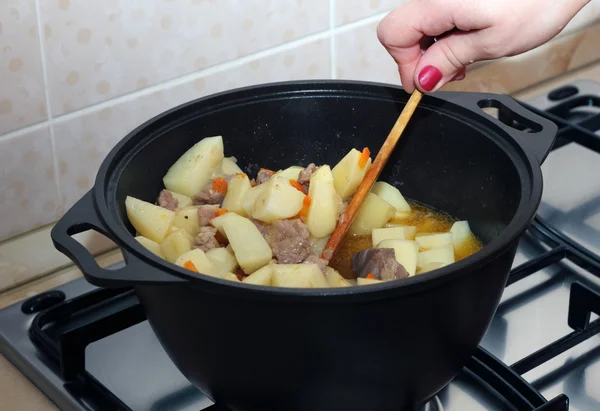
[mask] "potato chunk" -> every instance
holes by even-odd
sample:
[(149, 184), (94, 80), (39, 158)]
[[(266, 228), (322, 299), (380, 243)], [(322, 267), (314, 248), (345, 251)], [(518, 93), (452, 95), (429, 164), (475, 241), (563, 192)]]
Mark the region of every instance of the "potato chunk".
[(292, 166), (288, 168), (283, 170), (278, 171), (275, 175), (288, 180), (292, 179), (297, 181), (299, 177), (299, 173), (305, 168), (298, 166)]
[(164, 256), (160, 248), (160, 244), (145, 237), (141, 236), (136, 236), (135, 239), (143, 246), (151, 252), (159, 257), (164, 259)]
[(210, 220), (210, 224), (218, 230), (221, 234), (227, 238), (227, 236), (224, 229), (223, 224), (224, 221), (230, 218), (234, 218), (239, 215), (229, 212), (226, 213), (218, 217), (216, 217)]
[(455, 251), (458, 252), (470, 246), (475, 240), (475, 238), (470, 228), (468, 221), (456, 221), (452, 226), (450, 230)]
[(192, 197), (203, 189), (210, 182), (213, 173), (221, 171), (222, 162), (224, 157), (223, 152), (223, 141), (221, 136), (204, 138), (189, 149), (172, 165), (163, 179), (164, 184), (167, 189), (187, 196)]
[(315, 288), (330, 287), (317, 264), (272, 264), (273, 272), (272, 285), (278, 287), (307, 288)]
[(311, 236), (310, 239), (310, 253), (313, 254), (317, 255), (321, 255), (330, 238), (330, 236), (320, 238), (316, 238)]
[(256, 200), (252, 214), (253, 218), (267, 223), (271, 223), (276, 220), (281, 220), (293, 217), (299, 213), (303, 206), (304, 194), (290, 184), (289, 180), (278, 176), (272, 176), (265, 185), (265, 189), (260, 193)]
[(242, 204), (245, 197), (249, 190), (252, 188), (248, 176), (244, 174), (238, 174), (229, 181), (227, 193), (223, 201), (222, 208), (240, 215), (246, 218), (248, 215)]
[(387, 239), (401, 239), (412, 240), (415, 238), (416, 230), (416, 226), (395, 226), (397, 227), (381, 228), (376, 228), (372, 230), (372, 243), (374, 247), (380, 242)]
[(448, 244), (452, 244), (452, 235), (449, 233), (431, 233), (433, 234), (416, 236), (415, 240), (419, 245), (420, 249), (430, 249), (444, 246)]
[(170, 262), (175, 263), (178, 257), (187, 252), (191, 250), (193, 242), (193, 237), (183, 229), (178, 229), (169, 235), (161, 244), (161, 250), (166, 260)]
[(417, 275), (419, 274), (423, 274), (440, 268), (448, 264), (446, 264), (438, 262), (433, 262), (417, 269)]
[(240, 282), (240, 281), (236, 274), (229, 272), (224, 274), (223, 274), (221, 278), (227, 280), (235, 282)]
[(357, 285), (360, 286), (376, 284), (382, 283), (384, 281), (376, 279), (358, 278), (357, 279)]
[(332, 174), (334, 179), (334, 184), (336, 191), (343, 201), (344, 201), (351, 197), (356, 191), (365, 176), (371, 165), (371, 158), (368, 159), (366, 165), (362, 167), (359, 166), (359, 161), (361, 157), (361, 152), (353, 148), (332, 170)]
[(329, 166), (325, 165), (320, 167), (311, 177), (308, 194), (311, 199), (309, 210), (305, 221), (311, 234), (315, 237), (325, 237), (331, 234), (337, 225), (339, 205), (341, 201), (334, 187), (334, 180)]
[(199, 228), (199, 220), (198, 211), (197, 207), (191, 206), (192, 207), (187, 207), (176, 212), (175, 218), (173, 224), (174, 227), (183, 229), (191, 235), (195, 236)]
[(392, 205), (397, 210), (393, 218), (395, 221), (401, 221), (407, 218), (411, 211), (410, 205), (408, 203), (397, 188), (383, 181), (377, 181), (373, 186), (370, 193), (377, 195)]
[(272, 251), (268, 244), (256, 226), (249, 219), (239, 216), (234, 213), (227, 213), (225, 218), (220, 222), (233, 250), (235, 257), (243, 271), (247, 274), (250, 274), (269, 263), (273, 256)]
[(242, 282), (250, 284), (266, 286), (272, 286), (272, 279), (273, 269), (270, 263), (251, 274), (247, 277), (242, 280)]
[(243, 197), (242, 206), (248, 216), (252, 216), (258, 196), (262, 193), (266, 186), (265, 184), (261, 184), (251, 188), (251, 189), (247, 190), (246, 195)]
[(393, 206), (378, 196), (372, 193), (368, 193), (358, 210), (347, 234), (354, 235), (366, 235), (371, 234), (373, 229), (383, 227), (394, 214), (395, 210)]
[(325, 276), (326, 280), (330, 287), (347, 287), (352, 285), (344, 278), (334, 269), (328, 266), (325, 270)]
[(159, 243), (163, 241), (169, 233), (175, 216), (175, 212), (166, 209), (150, 203), (135, 198), (128, 195), (125, 202), (127, 215), (130, 222), (139, 234), (151, 240)]
[(237, 261), (233, 252), (226, 248), (215, 248), (210, 250), (205, 253), (208, 258), (214, 267), (216, 268), (220, 275), (222, 275), (228, 272), (234, 272), (238, 267)]
[(395, 252), (396, 261), (402, 265), (409, 274), (409, 276), (413, 276), (416, 274), (417, 262), (419, 251), (419, 246), (415, 241), (405, 240), (382, 240), (375, 248), (392, 248)]
[(243, 172), (237, 164), (237, 160), (233, 157), (225, 157), (222, 162), (221, 169), (221, 174), (224, 175), (231, 175), (239, 173), (243, 173)]
[(412, 211), (410, 212), (400, 211), (396, 211), (396, 212), (389, 221), (389, 223), (385, 225), (387, 226), (401, 226), (406, 225), (408, 219), (409, 220), (410, 219), (412, 215)]
[(441, 263), (444, 265), (453, 264), (455, 260), (453, 246), (452, 244), (448, 244), (441, 247), (435, 248), (426, 251), (418, 252), (417, 266), (421, 268), (426, 266), (431, 263)]
[(194, 266), (197, 270), (200, 273), (215, 277), (221, 277), (219, 270), (215, 267), (206, 255), (201, 249), (193, 249), (186, 252), (181, 255), (176, 259), (175, 264), (179, 266), (184, 267), (186, 262), (191, 261)]

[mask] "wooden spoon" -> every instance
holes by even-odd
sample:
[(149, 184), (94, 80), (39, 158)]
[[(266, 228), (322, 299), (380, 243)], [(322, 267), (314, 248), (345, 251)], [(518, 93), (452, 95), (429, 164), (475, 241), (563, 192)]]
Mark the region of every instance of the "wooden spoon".
[(338, 224), (332, 234), (321, 255), (322, 259), (330, 261), (348, 230), (355, 216), (357, 211), (381, 173), (396, 145), (419, 103), (422, 97), (422, 93), (419, 90), (415, 89), (398, 118), (367, 173), (358, 188), (345, 211), (340, 217)]

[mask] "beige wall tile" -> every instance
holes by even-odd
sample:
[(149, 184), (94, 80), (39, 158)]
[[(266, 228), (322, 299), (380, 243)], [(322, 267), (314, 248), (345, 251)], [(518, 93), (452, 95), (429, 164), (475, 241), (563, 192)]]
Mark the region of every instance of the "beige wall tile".
[(336, 68), (337, 77), (341, 79), (359, 80), (400, 84), (400, 80), (396, 64), (379, 41), (376, 34), (377, 23), (371, 23), (349, 30), (338, 33), (335, 38)]
[(23, 133), (17, 133), (9, 137), (0, 138), (0, 216), (0, 241), (56, 220), (62, 213), (62, 204), (58, 195), (54, 165), (52, 146), (48, 127), (42, 126)]
[[(66, 266), (72, 265), (72, 261), (63, 254), (56, 250), (52, 243), (50, 232), (53, 226), (46, 226), (0, 244), (0, 290), (11, 288), (19, 284)], [(115, 248), (115, 244), (102, 235), (91, 230), (73, 237), (87, 248), (92, 255), (97, 255)]]
[[(600, 34), (600, 22), (583, 30), (563, 36), (538, 48), (517, 56), (485, 64), (481, 64), (470, 68), (465, 80), (448, 84), (443, 90), (479, 91), (498, 93), (509, 93), (549, 79), (600, 59), (600, 49), (597, 45)], [(336, 66), (337, 78), (401, 84), (395, 63), (379, 42), (376, 35), (377, 22), (338, 32), (335, 39)]]
[(121, 95), (223, 62), (231, 60), (329, 28), (329, 2), (322, 0), (258, 0), (248, 1), (226, 0), (149, 1), (133, 0), (105, 0), (97, 3), (85, 0), (42, 1), (42, 19), (53, 34), (48, 38), (46, 50), (48, 75), (51, 94), (52, 114), (58, 115)]
[(74, 204), (93, 184), (97, 170), (108, 151), (130, 131), (148, 119), (170, 108), (199, 97), (228, 89), (259, 83), (297, 79), (316, 78), (327, 78), (330, 74), (329, 51), (329, 40), (320, 40), (273, 55), (249, 61), (236, 67), (204, 76), (173, 86), (169, 86), (149, 94), (145, 94), (74, 118), (58, 119), (55, 128), (57, 151), (61, 173), (60, 177), (62, 193), (67, 208)]
[(444, 90), (471, 91), (477, 91), (497, 93), (511, 93), (560, 75), (600, 59), (600, 49), (597, 45), (600, 34), (600, 24), (596, 24), (583, 31), (567, 35), (522, 55), (502, 60), (468, 72), (465, 80), (448, 84)]
[(335, 0), (335, 21), (336, 25), (341, 25), (349, 23), (380, 13), (386, 12), (398, 7), (402, 4), (408, 2), (408, 0)]
[(3, 0), (0, 6), (0, 134), (16, 130), (39, 122), (47, 118), (46, 103), (37, 26), (37, 18), (34, 1), (11, 1)]

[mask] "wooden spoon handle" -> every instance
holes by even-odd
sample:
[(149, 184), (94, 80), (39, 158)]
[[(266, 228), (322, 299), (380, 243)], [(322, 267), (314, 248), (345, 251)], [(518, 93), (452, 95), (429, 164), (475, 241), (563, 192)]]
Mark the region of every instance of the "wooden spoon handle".
[(337, 225), (322, 253), (321, 258), (330, 261), (334, 254), (349, 228), (355, 216), (357, 211), (381, 173), (395, 147), (420, 101), (422, 97), (422, 93), (419, 90), (415, 89), (398, 118), (375, 159), (358, 188), (345, 211), (341, 216)]

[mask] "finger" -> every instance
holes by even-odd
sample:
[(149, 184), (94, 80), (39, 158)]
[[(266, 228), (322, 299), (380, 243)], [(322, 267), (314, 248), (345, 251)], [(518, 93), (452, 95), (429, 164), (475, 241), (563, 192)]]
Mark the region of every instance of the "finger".
[[(425, 37), (430, 37), (441, 34), (453, 28), (453, 24), (447, 13), (439, 12), (432, 12), (428, 5), (432, 2), (423, 0), (409, 2), (389, 13), (379, 24), (377, 30), (378, 39), (398, 65), (403, 87), (409, 93), (414, 90), (414, 73), (422, 54), (422, 42)], [(427, 33), (422, 29), (423, 21), (427, 21)]]
[(398, 65), (403, 87), (409, 92), (413, 91), (416, 79), (415, 70), (419, 67), (422, 56), (421, 43), (424, 38), (439, 36), (456, 28), (467, 31), (480, 29), (488, 27), (490, 23), (490, 13), (485, 11), (487, 2), (478, 2), (474, 5), (472, 1), (456, 0), (413, 0), (396, 9), (387, 15), (380, 23), (377, 30), (379, 40)]
[(483, 31), (475, 31), (464, 33), (456, 33), (441, 39), (431, 46), (421, 57), (416, 67), (413, 81), (417, 88), (424, 92), (432, 92), (437, 90), (447, 83), (463, 73), (468, 65), (480, 59), (485, 48), (481, 46), (486, 33)]

